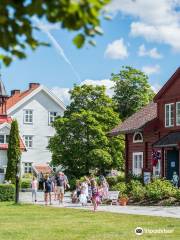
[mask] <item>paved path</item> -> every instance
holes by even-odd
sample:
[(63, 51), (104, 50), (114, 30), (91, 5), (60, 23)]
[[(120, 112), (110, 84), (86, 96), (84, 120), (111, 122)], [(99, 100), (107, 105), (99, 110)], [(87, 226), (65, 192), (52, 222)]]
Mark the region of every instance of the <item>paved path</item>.
[[(154, 206), (150, 207), (140, 206), (120, 206), (112, 205), (114, 206), (108, 205), (103, 205), (98, 207), (98, 211), (103, 211), (117, 213), (129, 214), (140, 215), (159, 216), (164, 217), (180, 218), (180, 207), (162, 207)], [(92, 208), (91, 204), (87, 204), (89, 205), (85, 207), (83, 207), (79, 204), (73, 204), (71, 203), (70, 194), (66, 193), (65, 197), (65, 201), (63, 205), (59, 205), (58, 201), (52, 201), (52, 207), (60, 207), (81, 209), (92, 210)], [(20, 201), (24, 203), (32, 203), (31, 197), (31, 193), (29, 192), (25, 192), (27, 193), (20, 193)], [(38, 201), (37, 204), (42, 205), (44, 205), (44, 196), (42, 192), (38, 192), (38, 196), (37, 197)]]

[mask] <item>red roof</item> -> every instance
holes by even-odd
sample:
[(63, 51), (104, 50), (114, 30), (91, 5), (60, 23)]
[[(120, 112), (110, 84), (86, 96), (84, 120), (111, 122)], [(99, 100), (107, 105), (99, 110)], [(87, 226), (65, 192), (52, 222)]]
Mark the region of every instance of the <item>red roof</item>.
[(40, 84), (34, 84), (32, 87), (27, 90), (22, 92), (18, 91), (16, 93), (9, 97), (6, 103), (6, 105), (7, 111), (9, 109), (16, 104), (25, 97), (29, 95), (31, 93), (40, 86), (38, 85)]
[(52, 171), (51, 167), (47, 164), (39, 164), (37, 165), (33, 165), (33, 168), (37, 174), (42, 172), (44, 174), (48, 174), (52, 173)]
[(157, 118), (157, 104), (152, 102), (153, 103), (151, 103), (144, 107), (140, 110), (127, 119), (112, 130), (109, 133), (110, 136), (114, 136), (119, 134), (124, 133), (132, 132), (136, 130), (141, 129), (149, 122)]
[[(0, 125), (4, 123), (8, 123), (11, 124), (12, 122), (12, 118), (7, 116), (8, 115), (0, 115)], [(25, 152), (26, 148), (21, 138), (20, 139), (20, 148), (23, 152), (24, 150)], [(1, 144), (0, 142), (0, 150), (7, 150), (8, 148), (8, 144)]]

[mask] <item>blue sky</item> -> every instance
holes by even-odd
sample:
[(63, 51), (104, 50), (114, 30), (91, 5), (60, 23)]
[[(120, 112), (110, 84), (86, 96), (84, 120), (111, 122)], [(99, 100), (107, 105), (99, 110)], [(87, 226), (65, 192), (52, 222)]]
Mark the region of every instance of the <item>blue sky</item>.
[[(108, 81), (112, 73), (117, 73), (123, 65), (129, 65), (145, 71), (149, 76), (149, 82), (156, 90), (166, 82), (179, 65), (180, 45), (180, 16), (178, 11), (180, 4), (180, 0), (138, 0), (134, 1), (130, 0), (114, 0), (108, 8), (113, 17), (111, 21), (102, 20), (102, 28), (104, 32), (104, 36), (97, 36), (95, 39), (97, 43), (97, 47), (86, 45), (80, 50), (75, 47), (72, 43), (73, 34), (65, 30), (57, 29), (52, 29), (51, 33), (60, 44), (68, 58), (79, 75), (80, 79), (75, 75), (71, 68), (64, 60), (53, 46), (49, 47), (41, 47), (34, 52), (27, 50), (28, 57), (24, 60), (16, 60), (7, 68), (3, 66), (1, 70), (3, 80), (8, 92), (12, 89), (26, 89), (29, 82), (38, 82), (45, 85), (51, 89), (53, 88), (56, 94), (66, 102), (67, 90), (75, 84), (85, 81), (89, 83), (97, 81), (100, 85), (105, 78), (107, 87), (111, 85)], [(49, 42), (47, 35), (43, 32), (36, 35), (39, 40), (44, 40)]]

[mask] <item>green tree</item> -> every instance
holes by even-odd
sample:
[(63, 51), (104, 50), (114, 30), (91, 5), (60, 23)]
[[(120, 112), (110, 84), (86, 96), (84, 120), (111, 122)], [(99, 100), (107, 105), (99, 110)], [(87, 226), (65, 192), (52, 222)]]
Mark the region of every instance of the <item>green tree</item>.
[(56, 135), (50, 139), (49, 148), (53, 154), (52, 161), (54, 165), (62, 165), (65, 169), (67, 174), (71, 176), (79, 177), (89, 173), (89, 170), (97, 168), (103, 172), (114, 167), (119, 168), (123, 168), (123, 157), (124, 141), (118, 136), (110, 139), (107, 135), (107, 132), (120, 122), (118, 115), (114, 110), (114, 104), (111, 98), (105, 94), (105, 87), (86, 85), (75, 86), (71, 92), (71, 102), (64, 114), (64, 117), (60, 117), (53, 123), (56, 130)]
[(152, 100), (154, 96), (154, 92), (152, 91), (151, 87), (148, 82), (148, 77), (141, 71), (131, 67), (127, 66), (124, 66), (120, 72), (116, 74), (112, 74), (112, 76), (111, 80), (115, 82), (114, 90), (114, 94), (113, 98), (115, 101), (117, 105), (117, 111), (120, 115), (120, 118), (123, 120), (130, 116), (144, 106), (148, 104)]
[(7, 180), (11, 180), (12, 183), (15, 183), (16, 178), (17, 164), (19, 164), (21, 155), (20, 144), (19, 133), (18, 124), (16, 120), (14, 120), (11, 124), (11, 128), (9, 138), (8, 148), (7, 153), (8, 160), (6, 172), (5, 179)]
[[(35, 30), (39, 30), (34, 21), (34, 17), (45, 20), (46, 22), (53, 23), (59, 23), (60, 27), (65, 28), (70, 31), (75, 31), (79, 34), (75, 36), (73, 40), (74, 44), (79, 48), (82, 47), (87, 36), (90, 39), (97, 34), (102, 34), (100, 27), (100, 15), (102, 8), (111, 0), (72, 0), (51, 0), (47, 1), (37, 0), (28, 0), (30, 1), (22, 0), (17, 1), (13, 0), (1, 0), (0, 5), (0, 47), (3, 51), (5, 53), (1, 55), (1, 58), (6, 65), (10, 64), (14, 56), (21, 59), (26, 57), (25, 50), (28, 46), (29, 47), (34, 50), (40, 45), (48, 45), (38, 41), (35, 37)], [(92, 40), (89, 42), (93, 44)]]

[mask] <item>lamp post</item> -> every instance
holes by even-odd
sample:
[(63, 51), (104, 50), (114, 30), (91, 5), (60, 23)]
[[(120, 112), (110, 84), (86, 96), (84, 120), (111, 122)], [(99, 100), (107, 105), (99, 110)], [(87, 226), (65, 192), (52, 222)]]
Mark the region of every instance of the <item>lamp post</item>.
[(19, 202), (19, 186), (20, 172), (20, 158), (16, 166), (16, 176), (15, 191), (15, 203), (18, 204)]

